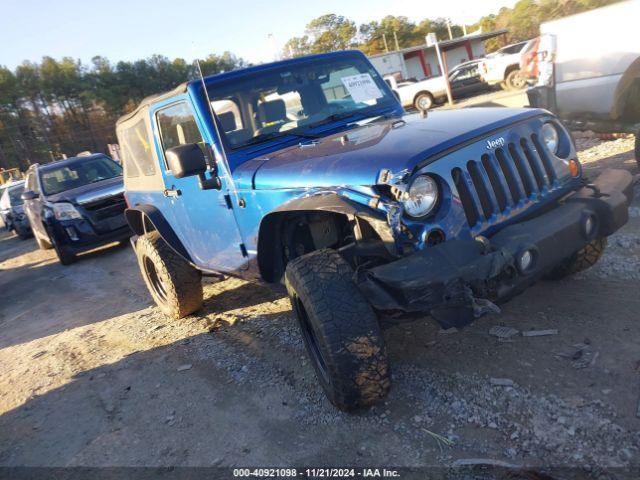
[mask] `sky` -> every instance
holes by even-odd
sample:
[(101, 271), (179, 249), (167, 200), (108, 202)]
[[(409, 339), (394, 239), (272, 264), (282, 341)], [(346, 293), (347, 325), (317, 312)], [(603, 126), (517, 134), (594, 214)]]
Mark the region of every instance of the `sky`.
[(46, 55), (58, 58), (69, 56), (89, 63), (92, 57), (98, 55), (105, 56), (114, 63), (120, 60), (134, 60), (156, 54), (162, 54), (170, 58), (181, 57), (189, 61), (214, 53), (230, 51), (252, 63), (271, 61), (289, 38), (303, 34), (305, 25), (314, 18), (327, 13), (344, 15), (358, 24), (380, 19), (387, 15), (404, 15), (415, 22), (427, 18), (448, 17), (457, 23), (473, 23), (483, 15), (497, 12), (501, 6), (513, 6), (516, 0), (306, 0), (225, 0), (111, 0), (107, 1), (75, 0), (0, 0), (0, 64), (13, 69), (24, 60), (38, 61)]

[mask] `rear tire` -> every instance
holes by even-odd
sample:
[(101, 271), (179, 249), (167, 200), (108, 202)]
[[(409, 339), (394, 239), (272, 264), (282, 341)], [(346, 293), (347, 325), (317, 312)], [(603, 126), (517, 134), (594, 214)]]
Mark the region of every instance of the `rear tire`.
[(429, 93), (420, 93), (414, 101), (414, 107), (419, 111), (425, 111), (431, 109), (434, 103), (434, 97)]
[(31, 232), (28, 230), (21, 230), (17, 228), (14, 229), (16, 233), (21, 240), (25, 240), (31, 237)]
[(582, 249), (567, 259), (561, 264), (554, 268), (547, 277), (553, 280), (558, 280), (587, 269), (596, 264), (604, 252), (607, 244), (607, 238), (593, 240)]
[(295, 259), (287, 265), (285, 280), (293, 310), (298, 320), (305, 345), (318, 379), (331, 403), (343, 411), (351, 411), (374, 404), (386, 396), (390, 388), (389, 364), (382, 334), (375, 312), (352, 281), (353, 271), (347, 262), (334, 250), (322, 249)]
[(514, 91), (521, 90), (526, 87), (526, 80), (522, 75), (520, 69), (514, 69), (509, 72), (505, 78), (505, 82), (507, 90)]
[(157, 231), (153, 231), (138, 238), (135, 249), (140, 269), (148, 290), (161, 311), (167, 316), (173, 319), (180, 319), (200, 309), (203, 303), (203, 290), (201, 281), (202, 273), (192, 266), (180, 256), (165, 242)]

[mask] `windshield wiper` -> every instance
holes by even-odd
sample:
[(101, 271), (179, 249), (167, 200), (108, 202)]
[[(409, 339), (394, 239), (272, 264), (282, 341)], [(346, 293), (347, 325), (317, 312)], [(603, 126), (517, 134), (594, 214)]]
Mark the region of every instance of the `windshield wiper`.
[(253, 138), (242, 144), (242, 148), (243, 147), (259, 144), (272, 139), (284, 137), (289, 136), (293, 136), (305, 138), (316, 139), (320, 137), (319, 135), (303, 132), (298, 131), (295, 129), (290, 130), (282, 131), (280, 132), (276, 131), (265, 134), (262, 134)]
[[(332, 114), (317, 122), (284, 131), (276, 131), (260, 135), (242, 144), (241, 148), (262, 143), (266, 141), (287, 136), (294, 136), (303, 138), (316, 139), (326, 136), (322, 132), (312, 133), (308, 130), (325, 125), (351, 117), (356, 117), (348, 125), (367, 118), (369, 116), (366, 112), (350, 111), (347, 112), (339, 112)], [(373, 115), (374, 118), (380, 117), (380, 119), (389, 118), (394, 115), (388, 113)]]
[(340, 112), (332, 114), (326, 117), (322, 120), (304, 126), (305, 134), (309, 129), (324, 125), (341, 120), (354, 116), (360, 117), (356, 120), (354, 118), (353, 122), (354, 122), (366, 117), (362, 112), (348, 111), (350, 112)]

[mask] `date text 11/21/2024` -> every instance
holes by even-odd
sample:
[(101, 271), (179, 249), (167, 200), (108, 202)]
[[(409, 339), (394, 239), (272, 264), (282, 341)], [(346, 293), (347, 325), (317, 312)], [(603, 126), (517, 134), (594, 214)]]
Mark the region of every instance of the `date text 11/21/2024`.
[(378, 468), (308, 468), (304, 469), (288, 468), (263, 468), (245, 469), (241, 468), (233, 470), (233, 477), (240, 478), (244, 477), (271, 478), (296, 478), (296, 477), (309, 478), (400, 478), (400, 472), (394, 469)]

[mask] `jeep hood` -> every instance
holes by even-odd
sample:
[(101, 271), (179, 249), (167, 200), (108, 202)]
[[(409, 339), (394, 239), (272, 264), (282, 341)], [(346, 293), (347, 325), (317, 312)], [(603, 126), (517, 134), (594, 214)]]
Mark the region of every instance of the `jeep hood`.
[(538, 109), (472, 108), (430, 112), (425, 119), (418, 114), (405, 115), (402, 123), (399, 118), (371, 122), (315, 140), (304, 139), (298, 144), (256, 158), (242, 165), (234, 172), (239, 184), (247, 188), (252, 177), (251, 187), (258, 189), (352, 186), (366, 186), (375, 184), (381, 169), (387, 169), (394, 173), (412, 169), (417, 165), (442, 152), (456, 147), (510, 125), (548, 112)]

